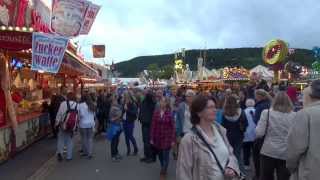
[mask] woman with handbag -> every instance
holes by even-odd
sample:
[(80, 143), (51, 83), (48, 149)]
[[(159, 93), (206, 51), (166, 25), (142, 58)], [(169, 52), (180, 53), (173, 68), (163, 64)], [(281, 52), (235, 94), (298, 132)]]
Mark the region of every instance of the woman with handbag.
[(127, 148), (127, 156), (130, 156), (131, 154), (131, 149), (130, 142), (132, 143), (134, 150), (133, 154), (135, 157), (138, 153), (138, 149), (137, 145), (136, 140), (133, 133), (134, 133), (135, 122), (136, 118), (137, 120), (138, 108), (133, 98), (129, 93), (125, 93), (124, 96), (123, 115), (123, 126), (125, 137), (126, 144)]
[(257, 125), (256, 130), (256, 137), (260, 138), (264, 136), (264, 140), (262, 148), (260, 154), (260, 180), (274, 180), (274, 172), (276, 172), (277, 178), (279, 180), (289, 180), (290, 174), (286, 166), (287, 137), (290, 128), (290, 124), (292, 123), (296, 113), (293, 111), (294, 107), (288, 95), (284, 92), (279, 92), (276, 96), (273, 102), (271, 109), (265, 110), (262, 112), (261, 117)]
[(120, 101), (121, 99), (116, 96), (118, 95), (113, 95), (112, 98), (112, 103), (109, 116), (110, 118), (111, 124), (108, 130), (110, 132), (106, 133), (109, 135), (111, 131), (110, 139), (111, 141), (111, 153), (112, 161), (115, 162), (119, 162), (122, 158), (119, 153), (118, 150), (119, 141), (122, 130), (121, 126), (122, 120), (122, 109), (120, 105)]
[(176, 174), (177, 180), (223, 180), (235, 178), (238, 178), (240, 173), (237, 160), (233, 153), (233, 150), (226, 136), (226, 130), (215, 121), (216, 105), (216, 101), (205, 96), (200, 95), (195, 98), (191, 106), (191, 121), (193, 125), (192, 131), (186, 134), (181, 141), (177, 165)]

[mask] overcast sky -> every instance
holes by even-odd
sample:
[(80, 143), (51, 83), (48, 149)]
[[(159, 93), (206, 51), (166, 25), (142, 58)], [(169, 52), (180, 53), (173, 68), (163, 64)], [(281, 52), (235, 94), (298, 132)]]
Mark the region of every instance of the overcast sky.
[(153, 55), (167, 53), (171, 53), (181, 48), (191, 49), (208, 48), (260, 47), (270, 40), (275, 38), (279, 38), (287, 41), (292, 48), (312, 48), (313, 46), (320, 45), (320, 4), (319, 0), (218, 0), (91, 0), (95, 3), (102, 6), (95, 23), (89, 35), (78, 38), (83, 46), (82, 51), (88, 59), (92, 57), (91, 44), (106, 44), (108, 62), (113, 59), (117, 62), (130, 59), (142, 55)]

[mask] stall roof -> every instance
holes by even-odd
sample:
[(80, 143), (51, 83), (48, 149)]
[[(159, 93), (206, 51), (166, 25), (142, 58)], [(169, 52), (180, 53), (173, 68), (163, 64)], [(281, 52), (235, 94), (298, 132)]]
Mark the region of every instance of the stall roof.
[[(4, 49), (8, 50), (8, 53), (20, 56), (27, 58), (31, 61), (32, 45), (31, 40), (32, 42), (32, 29), (21, 30), (23, 28), (19, 28), (0, 26), (0, 49)], [(74, 48), (72, 44), (69, 44), (63, 59), (62, 65), (59, 71), (61, 73), (76, 75), (85, 76), (92, 78), (98, 78), (98, 72), (87, 64), (82, 58), (75, 54)], [(17, 36), (17, 38), (9, 38), (9, 36)], [(9, 44), (11, 48), (7, 49)], [(8, 41), (8, 43), (5, 42)]]

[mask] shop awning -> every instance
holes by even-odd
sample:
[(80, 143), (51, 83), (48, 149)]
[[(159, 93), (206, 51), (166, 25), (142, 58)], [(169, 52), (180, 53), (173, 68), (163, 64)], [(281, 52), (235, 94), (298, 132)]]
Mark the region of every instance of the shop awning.
[[(19, 57), (20, 56), (27, 58), (29, 63), (31, 63), (32, 31), (19, 29), (19, 30), (12, 27), (9, 31), (8, 28), (4, 28), (0, 27), (0, 49), (6, 50), (9, 54), (13, 54)], [(62, 64), (60, 68), (59, 73), (67, 74), (73, 76), (81, 76), (93, 78), (98, 78), (98, 72), (86, 63), (86, 62), (73, 52), (73, 49), (69, 49), (73, 46), (69, 46), (68, 50), (66, 50)]]

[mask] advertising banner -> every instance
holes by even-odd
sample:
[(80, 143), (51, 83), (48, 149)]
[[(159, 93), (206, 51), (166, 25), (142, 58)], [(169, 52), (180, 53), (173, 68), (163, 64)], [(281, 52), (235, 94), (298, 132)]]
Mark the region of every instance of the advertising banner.
[(51, 26), (51, 30), (56, 33), (62, 36), (69, 37), (74, 37), (79, 35), (83, 25), (87, 10), (89, 6), (90, 2), (82, 0), (53, 0), (52, 3), (53, 3), (52, 8)]
[(36, 71), (40, 71), (52, 73), (56, 73), (59, 71), (68, 43), (68, 39), (64, 37), (53, 35), (41, 33), (33, 33), (32, 42), (32, 65), (31, 69)]
[(90, 3), (90, 4), (86, 12), (85, 18), (81, 29), (80, 34), (87, 34), (89, 33), (92, 26), (99, 11), (101, 7), (97, 5)]

